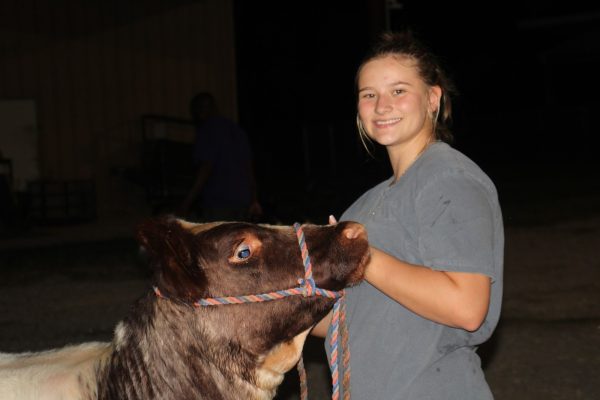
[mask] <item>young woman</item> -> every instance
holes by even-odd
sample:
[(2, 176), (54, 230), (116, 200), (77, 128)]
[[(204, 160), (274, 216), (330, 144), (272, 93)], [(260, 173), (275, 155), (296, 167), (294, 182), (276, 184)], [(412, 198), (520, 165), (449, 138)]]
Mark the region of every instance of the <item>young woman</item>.
[[(502, 289), (504, 235), (502, 217), (494, 184), (474, 162), (445, 142), (451, 139), (448, 124), (451, 114), (451, 85), (435, 56), (410, 33), (385, 33), (359, 67), (357, 75), (358, 107), (357, 122), (361, 138), (385, 146), (394, 175), (370, 189), (354, 202), (342, 216), (340, 220), (355, 220), (366, 225), (371, 246), (371, 261), (367, 268), (364, 282), (347, 291), (347, 321), (351, 359), (351, 397), (357, 400), (429, 399), (484, 400), (493, 398), (482, 371), (476, 347), (490, 337), (499, 319)], [(313, 334), (325, 337), (330, 321), (330, 316), (314, 327)]]

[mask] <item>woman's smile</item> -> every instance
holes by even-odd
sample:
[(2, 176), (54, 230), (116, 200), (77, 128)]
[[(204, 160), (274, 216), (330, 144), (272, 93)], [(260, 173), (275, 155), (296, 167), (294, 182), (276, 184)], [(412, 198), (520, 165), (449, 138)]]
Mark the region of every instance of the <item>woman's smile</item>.
[(375, 120), (372, 122), (376, 125), (375, 126), (379, 128), (383, 128), (394, 125), (401, 121), (403, 119), (401, 118), (390, 118), (392, 119), (379, 120)]

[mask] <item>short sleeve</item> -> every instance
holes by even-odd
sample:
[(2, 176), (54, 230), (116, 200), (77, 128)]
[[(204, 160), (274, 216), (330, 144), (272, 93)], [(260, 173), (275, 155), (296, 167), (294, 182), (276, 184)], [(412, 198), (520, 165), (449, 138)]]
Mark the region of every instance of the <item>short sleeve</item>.
[(416, 201), (416, 210), (419, 223), (419, 250), (425, 265), (437, 270), (480, 273), (496, 278), (494, 268), (495, 241), (494, 232), (494, 200), (495, 192), (489, 190), (483, 182), (462, 171), (447, 171), (429, 182), (418, 195)]

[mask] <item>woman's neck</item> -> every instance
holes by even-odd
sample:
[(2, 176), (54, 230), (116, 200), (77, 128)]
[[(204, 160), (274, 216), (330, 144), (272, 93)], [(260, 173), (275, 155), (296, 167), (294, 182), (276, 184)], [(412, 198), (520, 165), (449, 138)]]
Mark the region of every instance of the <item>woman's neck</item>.
[(426, 149), (436, 140), (431, 133), (427, 135), (419, 136), (410, 142), (392, 147), (388, 147), (388, 154), (393, 171), (394, 177), (393, 183), (397, 182)]

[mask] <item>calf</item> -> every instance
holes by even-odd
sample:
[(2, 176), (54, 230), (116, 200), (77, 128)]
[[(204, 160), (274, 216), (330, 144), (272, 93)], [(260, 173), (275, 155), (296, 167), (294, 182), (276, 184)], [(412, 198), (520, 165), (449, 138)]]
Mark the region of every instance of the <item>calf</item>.
[[(117, 325), (112, 343), (92, 342), (39, 353), (0, 354), (0, 400), (99, 399), (103, 400), (160, 399), (208, 399), (213, 400), (272, 399), (285, 374), (298, 362), (308, 331), (333, 308), (335, 299), (324, 296), (289, 296), (274, 301), (205, 307), (199, 306), (199, 299), (269, 293), (298, 286), (298, 279), (304, 277), (305, 268), (295, 231), (290, 226), (272, 226), (233, 222), (198, 224), (172, 218), (164, 217), (143, 222), (138, 231), (138, 240), (145, 249), (153, 274), (154, 290), (150, 290), (133, 305), (128, 316)], [(351, 221), (328, 226), (304, 225), (305, 242), (310, 253), (313, 277), (318, 288), (337, 291), (361, 281), (369, 255), (367, 239), (364, 227)]]

